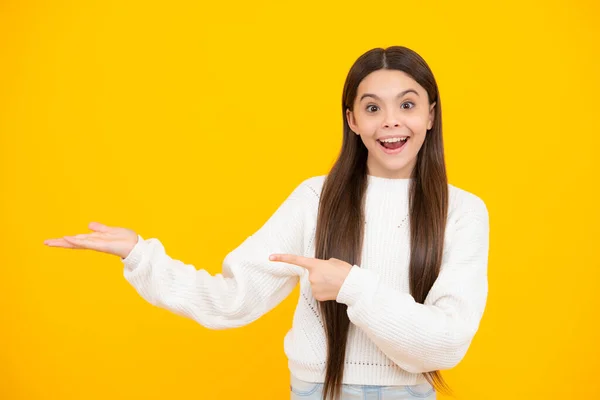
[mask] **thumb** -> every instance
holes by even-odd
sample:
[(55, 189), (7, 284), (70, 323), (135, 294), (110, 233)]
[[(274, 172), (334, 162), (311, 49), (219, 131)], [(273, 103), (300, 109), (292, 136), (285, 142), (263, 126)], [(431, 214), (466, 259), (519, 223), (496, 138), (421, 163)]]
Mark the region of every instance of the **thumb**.
[(88, 226), (88, 228), (94, 231), (104, 233), (110, 231), (110, 227), (107, 226), (103, 224), (96, 222), (90, 222)]

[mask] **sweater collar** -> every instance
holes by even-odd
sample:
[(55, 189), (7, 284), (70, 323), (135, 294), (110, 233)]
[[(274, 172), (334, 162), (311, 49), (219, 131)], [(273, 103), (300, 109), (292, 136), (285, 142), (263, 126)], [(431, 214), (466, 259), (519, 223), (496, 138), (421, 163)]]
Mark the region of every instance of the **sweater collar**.
[(400, 194), (404, 195), (408, 193), (408, 189), (413, 178), (388, 178), (380, 177), (372, 175), (367, 175), (368, 191), (373, 193), (390, 194)]

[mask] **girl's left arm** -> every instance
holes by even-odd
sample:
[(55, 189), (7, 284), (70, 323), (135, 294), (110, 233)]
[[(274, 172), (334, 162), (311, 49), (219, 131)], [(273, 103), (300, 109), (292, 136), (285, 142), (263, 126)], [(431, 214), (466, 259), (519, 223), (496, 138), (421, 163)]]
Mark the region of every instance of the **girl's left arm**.
[(452, 368), (462, 360), (479, 326), (487, 300), (488, 288), (487, 272), (489, 241), (489, 216), (484, 202), (479, 197), (472, 197), (470, 204), (455, 223), (448, 252), (444, 255), (440, 273), (423, 304), (417, 303), (410, 294), (401, 292), (389, 286), (373, 271), (353, 266), (337, 296), (336, 301), (347, 305), (350, 321), (363, 330), (380, 349), (401, 368), (412, 373), (419, 373)]

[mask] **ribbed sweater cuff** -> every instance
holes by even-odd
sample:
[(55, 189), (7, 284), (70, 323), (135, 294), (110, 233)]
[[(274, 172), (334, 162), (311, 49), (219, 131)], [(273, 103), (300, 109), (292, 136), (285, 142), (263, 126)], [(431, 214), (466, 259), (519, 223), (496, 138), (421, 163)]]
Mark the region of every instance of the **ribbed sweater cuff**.
[(363, 293), (367, 292), (369, 287), (373, 287), (377, 285), (377, 277), (369, 271), (361, 268), (355, 264), (351, 269), (347, 277), (341, 287), (336, 299), (337, 303), (343, 303), (349, 306), (351, 306), (355, 304)]
[(142, 236), (138, 234), (138, 241), (127, 256), (126, 258), (122, 258), (121, 260), (126, 268), (129, 270), (133, 270), (140, 262), (144, 253), (144, 251), (147, 245)]

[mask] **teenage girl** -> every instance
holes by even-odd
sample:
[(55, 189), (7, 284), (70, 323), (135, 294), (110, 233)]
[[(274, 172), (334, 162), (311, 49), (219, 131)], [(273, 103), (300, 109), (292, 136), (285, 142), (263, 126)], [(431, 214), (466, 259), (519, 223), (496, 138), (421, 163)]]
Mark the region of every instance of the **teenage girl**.
[(158, 238), (146, 239), (129, 229), (90, 222), (91, 233), (46, 240), (46, 245), (74, 249), (89, 249), (119, 256), (124, 266), (124, 277), (147, 302), (194, 320), (209, 329), (236, 328), (251, 323), (278, 305), (300, 283), (300, 296), (291, 327), (283, 342), (289, 364), (292, 399), (434, 399), (439, 391), (449, 391), (439, 371), (456, 366), (463, 359), (480, 324), (488, 294), (487, 269), (489, 241), (489, 219), (485, 203), (475, 195), (448, 183), (444, 159), (441, 105), (437, 84), (430, 68), (418, 54), (405, 47), (374, 48), (359, 57), (349, 71), (342, 95), (343, 143), (339, 157), (327, 175), (310, 177), (299, 184), (262, 227), (224, 257), (222, 273), (214, 275), (168, 256)]

